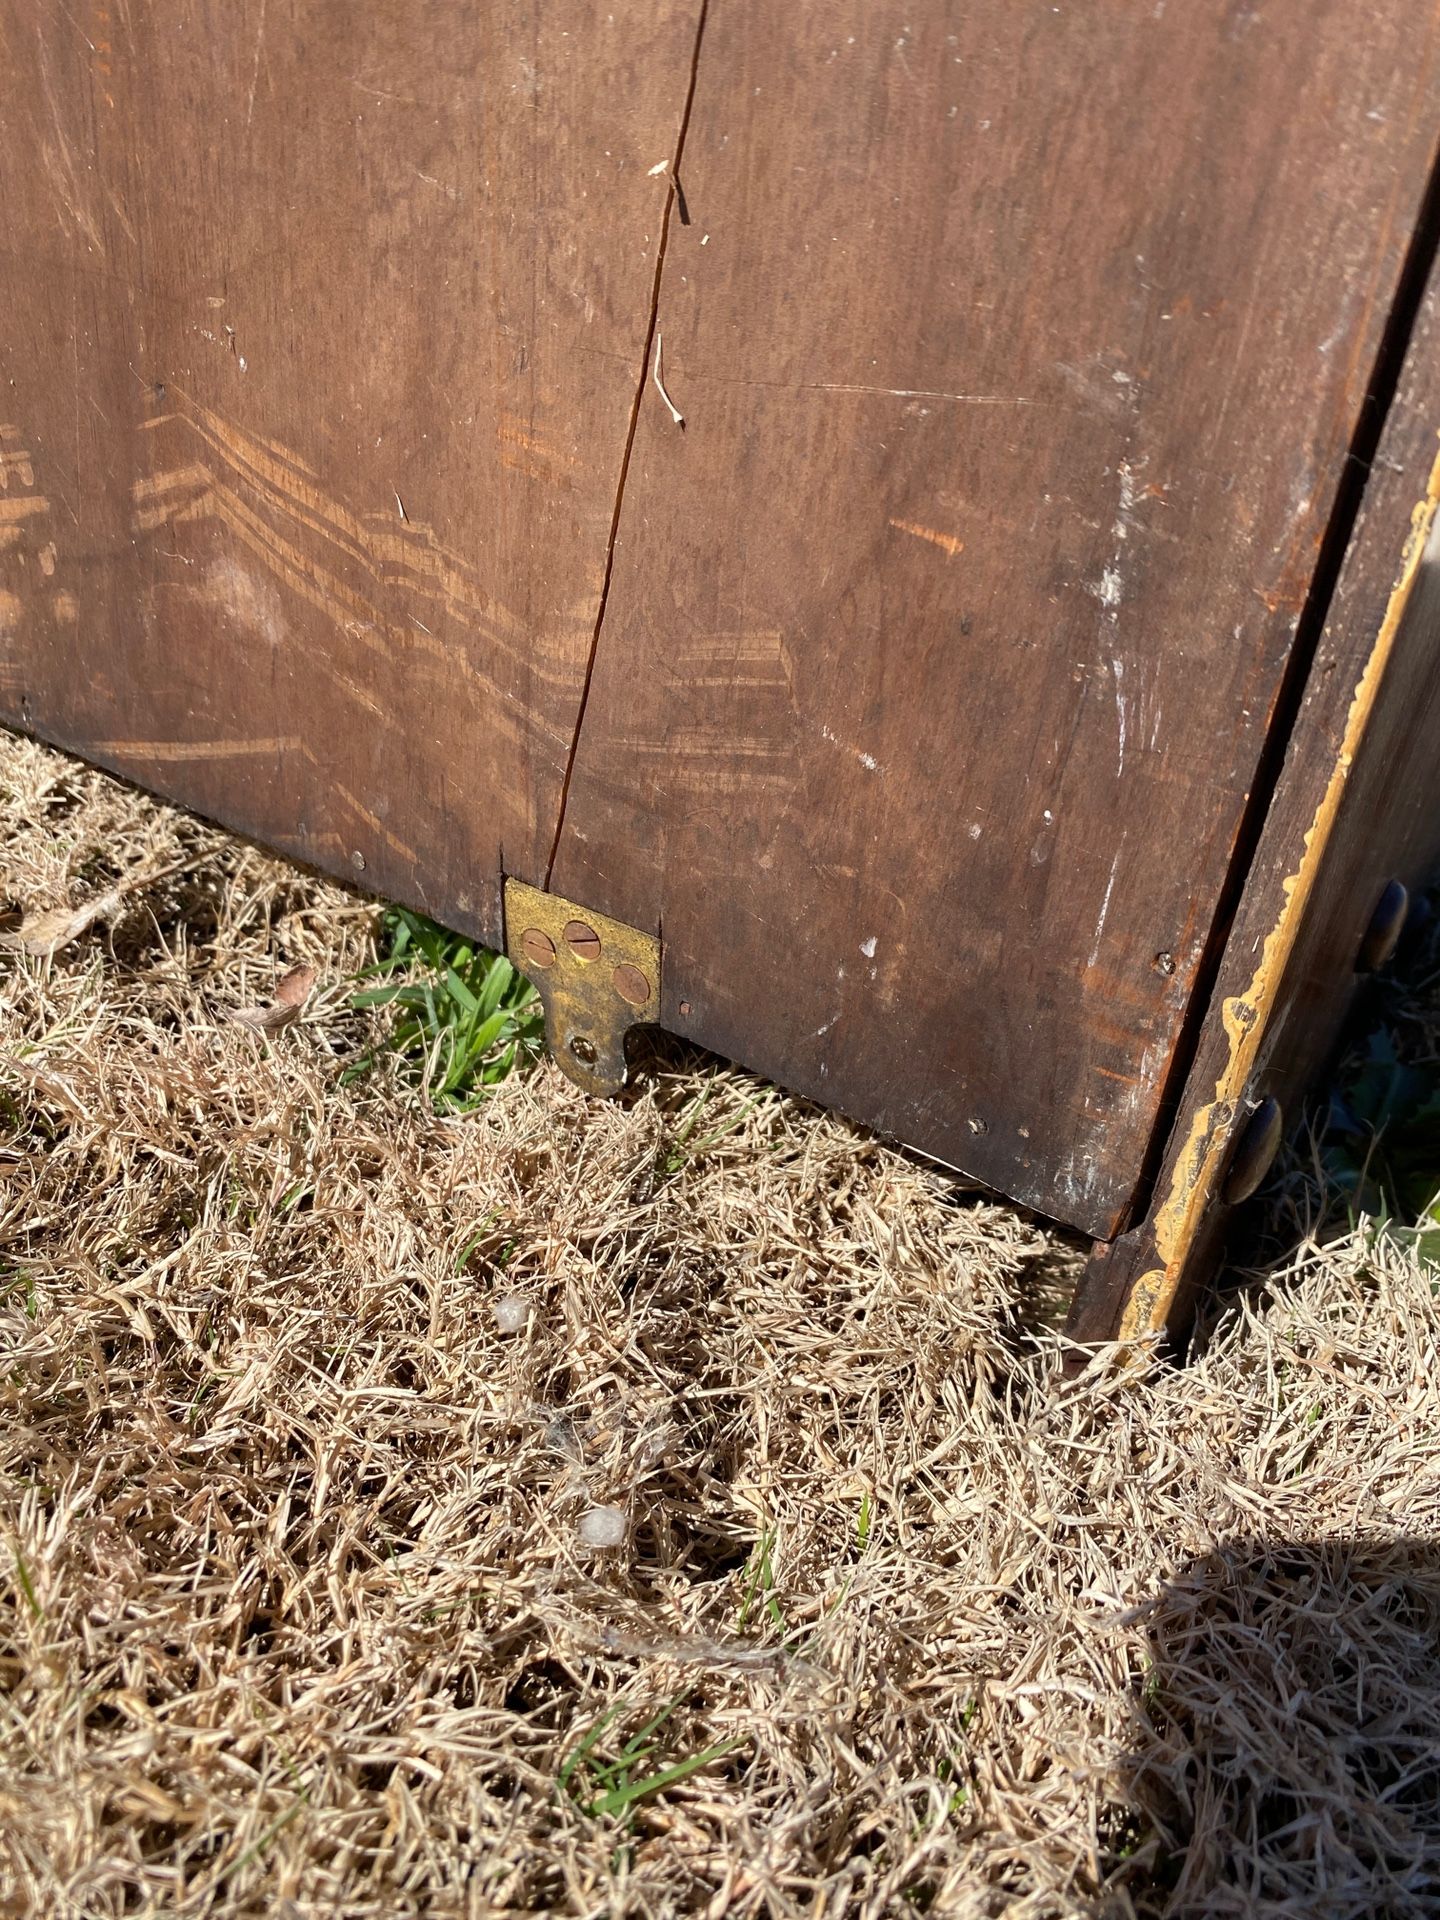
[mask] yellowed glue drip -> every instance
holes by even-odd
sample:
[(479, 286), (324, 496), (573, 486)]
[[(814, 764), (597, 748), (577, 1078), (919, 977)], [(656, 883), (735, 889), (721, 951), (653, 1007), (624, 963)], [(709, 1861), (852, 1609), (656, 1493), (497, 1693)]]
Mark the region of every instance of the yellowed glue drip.
[(1253, 1071), (1267, 1022), (1306, 913), (1354, 759), (1363, 738), (1394, 647), (1395, 638), (1440, 505), (1440, 459), (1436, 457), (1425, 496), (1414, 509), (1399, 576), (1349, 710), (1344, 736), (1325, 792), (1305, 837), (1300, 869), (1283, 880), (1284, 904), (1276, 924), (1266, 939), (1257, 969), (1246, 991), (1223, 1002), (1222, 1019), (1231, 1048), (1212, 1100), (1194, 1113), (1185, 1146), (1177, 1157), (1169, 1191), (1154, 1215), (1154, 1238), (1160, 1264), (1139, 1276), (1129, 1295), (1119, 1329), (1121, 1339), (1136, 1339), (1164, 1328), (1182, 1281), (1185, 1262), (1226, 1160), (1234, 1118)]

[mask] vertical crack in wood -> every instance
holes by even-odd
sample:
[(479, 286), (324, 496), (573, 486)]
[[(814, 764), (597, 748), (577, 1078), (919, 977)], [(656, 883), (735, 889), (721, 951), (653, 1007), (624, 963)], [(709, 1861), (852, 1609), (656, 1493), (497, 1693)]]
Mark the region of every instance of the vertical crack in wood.
[(685, 142), (695, 95), (699, 61), (710, 1), (700, 0), (686, 88), (673, 155), (668, 168), (668, 189), (662, 218), (640, 366), (630, 410), (607, 541), (601, 585), (575, 722), (560, 793), (555, 828), (542, 885), (549, 890), (559, 851), (607, 606), (613, 572), (618, 529), (641, 408), (649, 377), (657, 332), (664, 265), (672, 217), (678, 200), (684, 205), (679, 185)]

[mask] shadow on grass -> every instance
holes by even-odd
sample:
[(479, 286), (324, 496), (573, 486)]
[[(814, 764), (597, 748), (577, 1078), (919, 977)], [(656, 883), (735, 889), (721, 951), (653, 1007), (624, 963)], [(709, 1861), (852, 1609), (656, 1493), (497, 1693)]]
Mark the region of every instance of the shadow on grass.
[(1119, 1882), (1138, 1914), (1304, 1916), (1311, 1920), (1380, 1915), (1389, 1920), (1440, 1913), (1440, 1547), (1419, 1541), (1343, 1538), (1273, 1543), (1232, 1540), (1183, 1570), (1142, 1612), (1150, 1643), (1147, 1677), (1137, 1704), (1131, 1787), (1134, 1832), (1112, 1836), (1116, 1856), (1134, 1847), (1134, 1870), (1120, 1869)]

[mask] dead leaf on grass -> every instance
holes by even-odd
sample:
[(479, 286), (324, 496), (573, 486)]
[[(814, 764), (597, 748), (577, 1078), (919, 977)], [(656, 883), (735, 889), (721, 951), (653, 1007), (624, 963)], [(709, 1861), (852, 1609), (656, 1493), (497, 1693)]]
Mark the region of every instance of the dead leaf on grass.
[(28, 915), (17, 933), (0, 935), (0, 946), (37, 958), (49, 958), (78, 939), (95, 924), (113, 918), (129, 895), (140, 888), (189, 869), (196, 862), (188, 860), (157, 869), (141, 865), (126, 875), (113, 887), (78, 906), (59, 905)]
[(295, 1022), (303, 1008), (317, 976), (314, 966), (302, 964), (289, 970), (277, 984), (273, 1005), (266, 1007), (252, 1007), (236, 1010), (229, 1016), (232, 1021), (262, 1031), (277, 1031)]
[(126, 890), (117, 886), (78, 907), (66, 906), (53, 907), (28, 917), (17, 933), (3, 937), (5, 947), (33, 957), (48, 958), (77, 939), (95, 923), (112, 917), (119, 910)]

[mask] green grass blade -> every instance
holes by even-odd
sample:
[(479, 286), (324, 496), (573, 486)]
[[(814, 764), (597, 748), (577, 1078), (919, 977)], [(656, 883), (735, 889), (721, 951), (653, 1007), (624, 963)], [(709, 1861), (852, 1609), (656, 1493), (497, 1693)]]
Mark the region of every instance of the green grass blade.
[(446, 988), (451, 996), (469, 1017), (473, 1018), (481, 1011), (479, 1002), (454, 967), (447, 966), (443, 975)]
[(662, 1792), (667, 1788), (689, 1777), (715, 1760), (735, 1751), (745, 1743), (742, 1739), (736, 1739), (717, 1743), (666, 1768), (601, 1796), (591, 1804), (588, 1810), (595, 1818), (621, 1813), (645, 1797)]
[(601, 1714), (564, 1760), (557, 1776), (557, 1783), (563, 1789), (567, 1786), (576, 1769), (588, 1756), (608, 1728), (621, 1713), (626, 1703), (620, 1700)]

